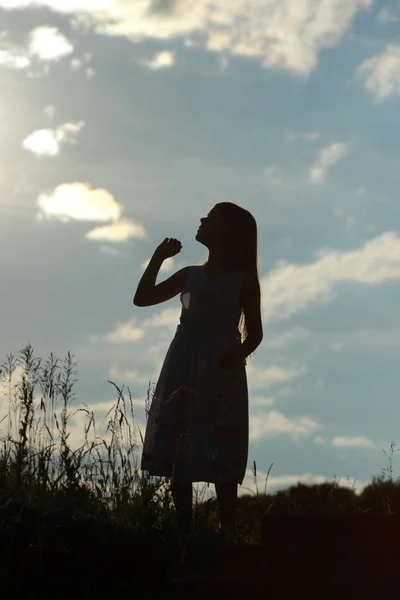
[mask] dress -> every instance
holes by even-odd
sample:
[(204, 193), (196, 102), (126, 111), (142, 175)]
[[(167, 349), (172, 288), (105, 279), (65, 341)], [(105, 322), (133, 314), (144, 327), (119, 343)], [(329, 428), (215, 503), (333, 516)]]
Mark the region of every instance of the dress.
[(219, 364), (219, 357), (233, 348), (240, 348), (241, 338), (238, 326), (241, 314), (240, 293), (245, 274), (243, 269), (235, 269), (223, 277), (207, 278), (203, 265), (190, 266), (180, 299), (182, 306), (180, 321), (165, 358), (148, 413), (141, 463), (141, 468), (153, 476), (172, 477), (178, 482), (235, 482), (242, 485), (247, 466), (249, 418), (248, 413), (248, 392), (245, 362), (234, 370), (225, 370)]

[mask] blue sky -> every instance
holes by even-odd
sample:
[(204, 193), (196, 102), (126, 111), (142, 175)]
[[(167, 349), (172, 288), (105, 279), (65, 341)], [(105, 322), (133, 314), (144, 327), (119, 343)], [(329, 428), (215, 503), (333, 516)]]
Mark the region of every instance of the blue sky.
[[(156, 246), (167, 236), (181, 240), (183, 252), (163, 264), (160, 281), (183, 266), (198, 263), (208, 252), (194, 240), (199, 222), (216, 202), (231, 200), (250, 210), (258, 222), (264, 339), (247, 368), (250, 409), (249, 469), (239, 495), (254, 487), (252, 465), (256, 460), (260, 490), (270, 464), (274, 463), (268, 483), (270, 492), (301, 481), (308, 483), (349, 478), (358, 491), (388, 464), (383, 449), (398, 439), (400, 331), (398, 309), (400, 271), (399, 186), (400, 2), (361, 0), (251, 0), (228, 0), (222, 5), (211, 0), (153, 1), (97, 0), (93, 2), (50, 0), (0, 0), (0, 71), (1, 85), (0, 258), (2, 334), (0, 338), (1, 362), (30, 342), (43, 360), (51, 351), (61, 358), (70, 350), (78, 362), (75, 408), (89, 403), (101, 419), (117, 399), (107, 379), (130, 387), (141, 432), (145, 427), (144, 403), (149, 381), (155, 384), (180, 317), (179, 296), (162, 305), (140, 309), (131, 303), (139, 280)], [(77, 444), (83, 435), (83, 417), (71, 420), (71, 441)]]

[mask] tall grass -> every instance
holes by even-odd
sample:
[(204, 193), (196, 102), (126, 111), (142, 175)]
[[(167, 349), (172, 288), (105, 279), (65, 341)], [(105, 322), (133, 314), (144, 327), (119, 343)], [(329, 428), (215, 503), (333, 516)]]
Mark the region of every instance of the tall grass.
[[(138, 468), (138, 452), (143, 442), (142, 433), (136, 425), (131, 392), (128, 399), (115, 382), (109, 381), (116, 391), (117, 400), (105, 416), (106, 428), (104, 434), (99, 430), (94, 412), (87, 404), (73, 410), (76, 363), (69, 352), (62, 363), (51, 354), (44, 363), (34, 357), (33, 347), (29, 344), (16, 357), (10, 354), (0, 372), (4, 402), (8, 406), (7, 413), (0, 422), (0, 434), (6, 426), (6, 434), (0, 438), (0, 525), (7, 528), (10, 521), (22, 521), (27, 512), (41, 525), (50, 518), (58, 518), (91, 519), (101, 527), (111, 525), (143, 540), (151, 540), (151, 552), (158, 551), (167, 565), (170, 574), (183, 565), (188, 549), (188, 540), (177, 535), (178, 530), (172, 498), (170, 481), (156, 480)], [(216, 535), (216, 527), (205, 525), (210, 513), (210, 503), (204, 503), (197, 493), (194, 513), (198, 536), (201, 529), (209, 544)], [(70, 441), (69, 423), (77, 413), (83, 413), (85, 418), (83, 443), (74, 449)], [(43, 572), (43, 545), (35, 545), (40, 556), (40, 564)], [(16, 369), (21, 373), (20, 381), (14, 382)], [(146, 413), (151, 403), (148, 389), (146, 403)], [(197, 563), (203, 560), (201, 556), (197, 556)], [(200, 546), (206, 551), (204, 543)]]
[[(90, 552), (85, 545), (85, 557), (97, 557), (93, 564), (93, 573), (97, 572), (103, 555), (101, 539), (118, 536), (111, 544), (121, 561), (125, 560), (125, 555), (118, 554), (127, 544), (135, 555), (135, 565), (142, 565), (145, 560), (150, 560), (166, 578), (180, 573), (208, 571), (218, 533), (218, 512), (215, 498), (205, 499), (205, 488), (195, 494), (194, 518), (195, 530), (189, 537), (180, 537), (171, 492), (171, 479), (153, 478), (138, 468), (138, 454), (143, 444), (142, 433), (136, 423), (131, 393), (128, 387), (128, 397), (115, 382), (108, 381), (117, 394), (116, 402), (105, 416), (106, 428), (103, 433), (99, 428), (93, 411), (85, 402), (80, 408), (72, 409), (77, 364), (69, 352), (62, 363), (52, 354), (43, 362), (34, 356), (33, 348), (29, 343), (16, 358), (11, 353), (0, 369), (1, 391), (8, 409), (0, 422), (0, 434), (6, 426), (6, 435), (0, 438), (0, 540), (0, 547), (5, 557), (4, 570), (15, 566), (15, 553), (25, 547), (35, 565), (34, 571), (45, 577), (54, 568), (51, 558), (61, 552), (62, 561), (83, 549), (82, 540), (90, 532)], [(256, 462), (252, 462), (256, 492), (238, 498), (237, 523), (239, 541), (243, 543), (259, 543), (261, 539), (261, 519), (263, 515), (276, 513), (299, 514), (310, 512), (400, 512), (400, 485), (393, 480), (392, 458), (397, 446), (392, 442), (388, 468), (357, 496), (352, 489), (342, 487), (335, 481), (313, 486), (298, 485), (271, 495), (267, 493), (267, 484), (273, 462), (267, 473), (263, 493), (258, 491)], [(85, 417), (82, 444), (74, 448), (70, 438), (70, 420), (80, 413)], [(145, 411), (147, 416), (152, 399), (150, 385), (145, 402)], [(21, 379), (15, 383), (13, 376), (18, 369)]]

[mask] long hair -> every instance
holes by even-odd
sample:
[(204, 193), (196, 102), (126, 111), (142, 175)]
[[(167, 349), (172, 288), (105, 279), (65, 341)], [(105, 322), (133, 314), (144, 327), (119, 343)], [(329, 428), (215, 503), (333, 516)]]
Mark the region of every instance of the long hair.
[[(260, 308), (262, 305), (258, 252), (258, 233), (256, 220), (249, 211), (232, 202), (222, 202), (214, 205), (228, 226), (229, 233), (226, 250), (233, 267), (243, 269), (256, 279), (260, 296)], [(242, 344), (248, 334), (245, 314), (242, 309), (239, 325)], [(197, 264), (205, 266), (208, 262), (208, 258)], [(254, 356), (255, 351), (246, 358), (249, 360)]]

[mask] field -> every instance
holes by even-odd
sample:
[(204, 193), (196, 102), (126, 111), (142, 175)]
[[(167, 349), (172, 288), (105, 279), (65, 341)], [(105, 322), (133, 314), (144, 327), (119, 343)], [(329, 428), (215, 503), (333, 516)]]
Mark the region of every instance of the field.
[[(218, 516), (215, 498), (205, 499), (208, 485), (194, 499), (194, 530), (186, 536), (181, 532), (176, 521), (169, 480), (151, 478), (139, 470), (136, 463), (142, 440), (135, 435), (134, 416), (131, 393), (127, 399), (122, 390), (112, 381), (117, 397), (103, 437), (98, 433), (93, 411), (86, 404), (74, 410), (83, 412), (88, 419), (83, 431), (85, 442), (78, 450), (71, 450), (69, 443), (68, 421), (73, 413), (71, 406), (76, 365), (69, 353), (62, 364), (52, 355), (44, 362), (34, 357), (33, 349), (29, 344), (16, 359), (11, 354), (1, 369), (0, 377), (8, 396), (8, 413), (0, 424), (1, 443), (0, 464), (0, 545), (3, 589), (30, 598), (67, 598), (72, 592), (80, 598), (92, 598), (110, 593), (145, 592), (148, 598), (162, 593), (171, 578), (212, 573), (221, 543), (218, 531)], [(261, 544), (263, 517), (278, 515), (327, 515), (400, 514), (400, 484), (393, 480), (392, 459), (397, 445), (393, 441), (387, 454), (389, 465), (360, 494), (336, 481), (310, 486), (299, 484), (272, 494), (267, 493), (268, 475), (262, 491), (258, 491), (256, 463), (252, 468), (258, 492), (238, 497), (236, 546), (253, 546)], [(22, 369), (21, 381), (14, 383), (13, 373), (17, 366)], [(151, 403), (148, 390), (147, 407)]]

